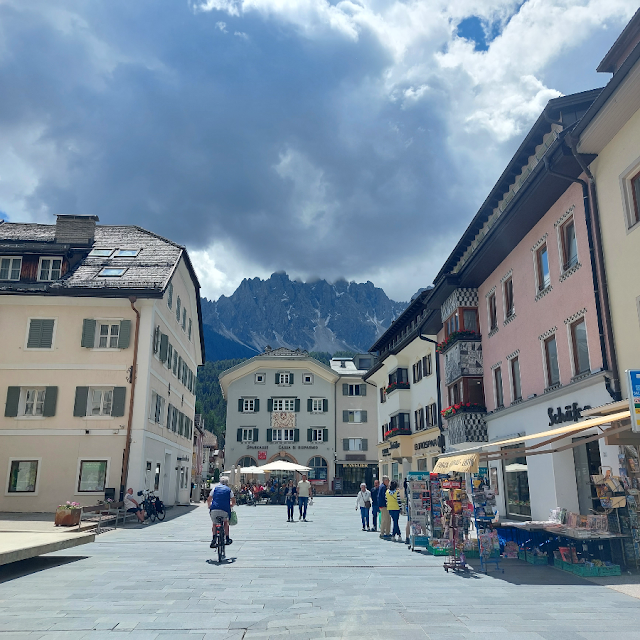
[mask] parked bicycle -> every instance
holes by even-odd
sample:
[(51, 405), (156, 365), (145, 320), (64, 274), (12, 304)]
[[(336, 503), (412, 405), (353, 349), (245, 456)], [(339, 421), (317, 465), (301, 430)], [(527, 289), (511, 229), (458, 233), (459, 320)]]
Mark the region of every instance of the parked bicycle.
[(145, 519), (149, 518), (154, 523), (156, 519), (162, 522), (166, 516), (165, 506), (159, 497), (155, 496), (154, 491), (145, 490), (138, 492), (138, 495), (144, 497), (141, 506), (145, 513)]

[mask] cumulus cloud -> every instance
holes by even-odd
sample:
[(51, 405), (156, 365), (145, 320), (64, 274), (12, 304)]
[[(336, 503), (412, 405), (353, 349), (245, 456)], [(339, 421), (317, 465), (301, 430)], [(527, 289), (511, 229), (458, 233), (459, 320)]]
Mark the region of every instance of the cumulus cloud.
[(79, 4), (70, 0), (0, 1), (0, 136), (0, 209), (11, 219), (49, 221), (58, 212), (98, 214), (103, 223), (135, 222), (189, 246), (207, 295), (229, 294), (242, 279), (282, 269), (294, 276), (369, 279), (400, 300), (429, 283), (525, 133), (550, 98), (604, 84), (593, 70), (637, 6), (630, 0), (452, 0), (145, 0)]

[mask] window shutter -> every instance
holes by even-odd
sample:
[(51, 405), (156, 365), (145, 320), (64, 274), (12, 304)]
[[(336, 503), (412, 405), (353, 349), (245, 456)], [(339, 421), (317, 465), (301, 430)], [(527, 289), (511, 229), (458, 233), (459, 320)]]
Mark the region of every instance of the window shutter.
[(168, 336), (165, 334), (161, 334), (160, 339), (160, 344), (159, 357), (161, 362), (163, 363), (167, 360), (168, 341)]
[(347, 410), (343, 410), (343, 422), (345, 422), (345, 423), (349, 422), (349, 417), (348, 412)]
[(20, 387), (14, 386), (9, 386), (7, 392), (7, 398), (5, 406), (5, 417), (17, 417), (18, 413), (18, 409), (20, 394)]
[(131, 320), (122, 320), (120, 323), (119, 335), (118, 340), (118, 348), (123, 349), (129, 348), (130, 341), (131, 327)]
[(328, 412), (328, 399), (323, 399), (322, 404), (323, 408), (323, 412)]
[(289, 384), (292, 385), (294, 384), (294, 375), (295, 374), (291, 373), (289, 375)]
[(366, 423), (367, 421), (367, 411), (365, 410), (363, 411), (361, 411), (361, 422)]
[(360, 387), (360, 395), (362, 396), (366, 396), (367, 388), (367, 384), (361, 384)]
[(260, 403), (259, 399), (256, 398), (254, 401), (254, 412), (259, 412), (259, 407)]
[(280, 375), (281, 374), (277, 373), (275, 375), (275, 384), (279, 384), (280, 382)]
[(343, 438), (343, 451), (348, 451), (349, 449), (349, 439), (347, 438)]
[(120, 417), (124, 416), (125, 412), (125, 407), (126, 387), (114, 387), (113, 394), (112, 417)]
[(362, 450), (364, 451), (368, 451), (368, 439), (366, 438), (364, 438), (361, 440), (362, 444)]
[(267, 410), (268, 412), (272, 412), (273, 410), (273, 399), (269, 398), (267, 401)]
[(300, 430), (298, 429), (294, 429), (294, 442), (298, 442), (299, 440), (299, 434)]
[(312, 429), (310, 428), (308, 429), (307, 430), (307, 441), (310, 442), (312, 441)]
[(349, 385), (345, 383), (344, 382), (342, 386), (343, 396), (348, 396), (349, 389)]
[(267, 442), (272, 442), (272, 429), (267, 429)]
[(55, 322), (52, 318), (51, 320), (42, 320), (41, 348), (51, 348), (52, 346), (54, 323)]
[(54, 319), (31, 319), (29, 327), (29, 333), (27, 343), (27, 348), (51, 348), (53, 335), (54, 323)]
[(258, 428), (254, 428), (253, 431), (253, 441), (257, 443), (258, 439), (259, 432)]
[(46, 387), (45, 392), (45, 396), (43, 410), (43, 417), (50, 417), (55, 416), (57, 403), (58, 387), (53, 386), (51, 387)]
[(93, 348), (95, 343), (95, 338), (96, 320), (92, 319), (84, 319), (83, 324), (81, 340), (81, 347), (88, 348)]
[(240, 442), (242, 441), (242, 428), (238, 428), (237, 431), (237, 441)]
[(76, 391), (75, 398), (73, 416), (76, 417), (82, 417), (86, 416), (89, 387), (76, 387)]
[(242, 398), (238, 399), (238, 411), (240, 412), (244, 411), (243, 410), (244, 403)]
[(324, 430), (323, 428), (323, 442), (328, 442), (329, 436), (329, 430), (325, 428)]
[(166, 426), (169, 430), (171, 428), (171, 424), (172, 408), (173, 408), (171, 404), (169, 402), (168, 406), (166, 424)]
[(301, 399), (297, 398), (295, 400), (295, 412), (299, 412), (300, 410), (300, 400)]
[(307, 410), (308, 412), (312, 412), (313, 404), (313, 400), (311, 399), (307, 399)]

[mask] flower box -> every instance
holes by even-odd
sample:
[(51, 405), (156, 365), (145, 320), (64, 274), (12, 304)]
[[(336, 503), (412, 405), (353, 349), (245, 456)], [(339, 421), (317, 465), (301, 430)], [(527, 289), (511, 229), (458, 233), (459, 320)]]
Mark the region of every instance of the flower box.
[(405, 390), (411, 389), (410, 388), (410, 384), (407, 382), (398, 382), (396, 383), (392, 383), (387, 386), (385, 392), (387, 395), (398, 389)]
[(387, 439), (391, 437), (405, 435), (411, 435), (411, 430), (409, 429), (403, 429), (397, 428), (390, 430), (386, 431), (384, 435), (385, 439)]
[(481, 336), (479, 333), (471, 331), (457, 331), (451, 333), (447, 339), (437, 344), (436, 348), (436, 352), (441, 353), (445, 353), (454, 344), (460, 340), (480, 340)]
[(79, 526), (82, 509), (80, 508), (72, 508), (72, 509), (60, 507), (56, 510), (55, 519), (55, 526)]
[(487, 408), (483, 405), (475, 403), (457, 403), (459, 404), (452, 405), (442, 410), (441, 413), (442, 417), (449, 418), (459, 413), (485, 413)]

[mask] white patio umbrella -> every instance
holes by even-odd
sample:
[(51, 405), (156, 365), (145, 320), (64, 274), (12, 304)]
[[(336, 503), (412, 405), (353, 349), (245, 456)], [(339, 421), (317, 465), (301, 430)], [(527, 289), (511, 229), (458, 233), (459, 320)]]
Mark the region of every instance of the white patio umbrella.
[(240, 469), (240, 473), (245, 474), (261, 474), (263, 473), (262, 468), (254, 465), (253, 466), (243, 467)]
[(297, 464), (284, 460), (277, 460), (265, 465), (258, 468), (262, 471), (260, 472), (283, 471), (296, 471), (301, 472), (310, 470), (310, 468), (302, 465)]
[(505, 468), (505, 472), (517, 472), (526, 471), (528, 470), (528, 466), (520, 463), (511, 463), (513, 464), (506, 465)]

